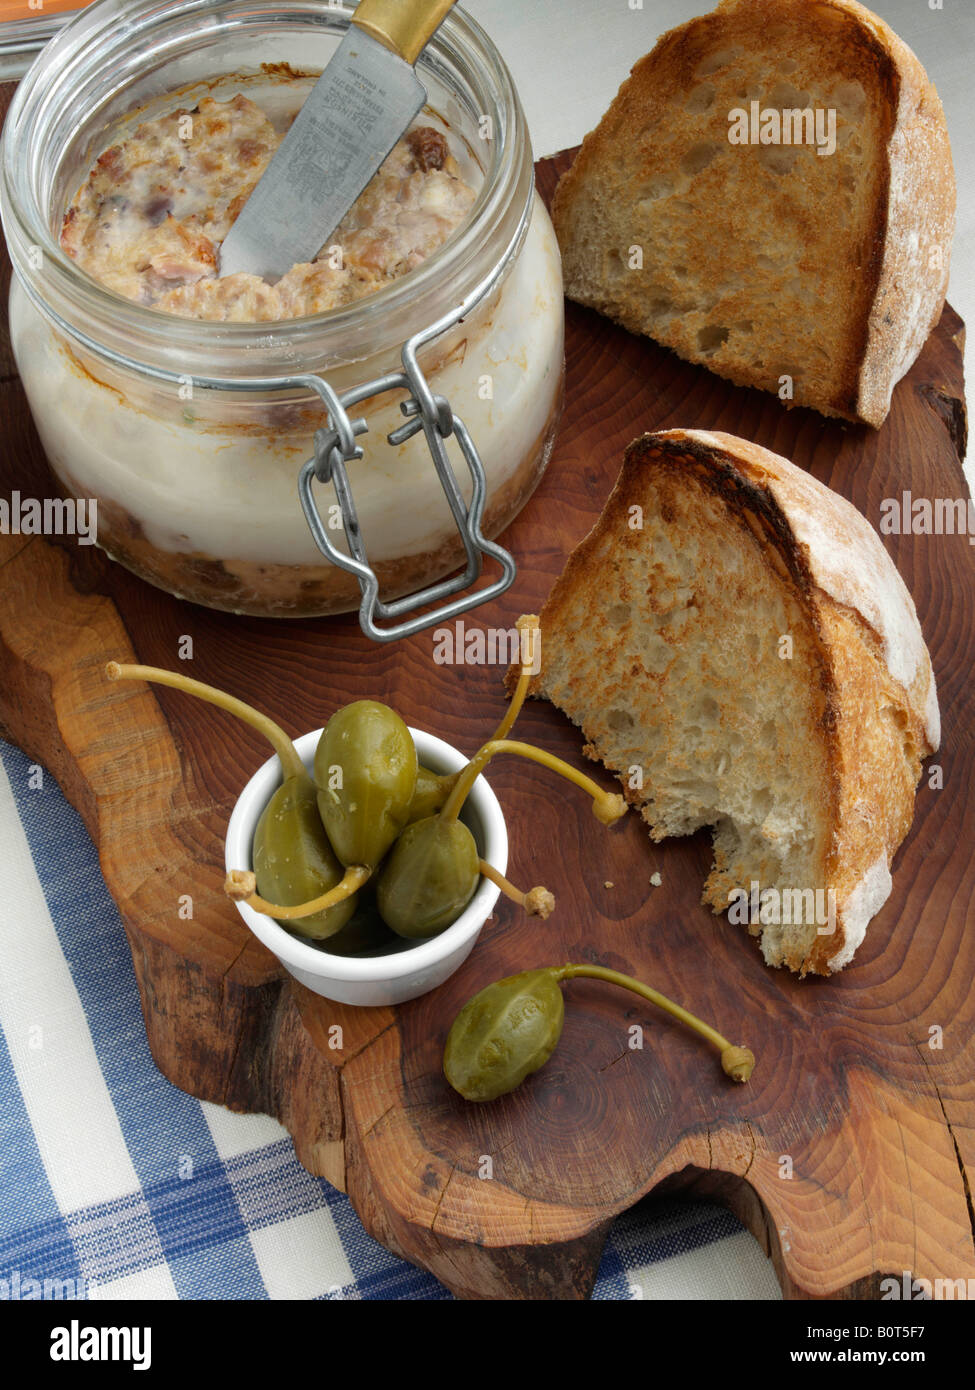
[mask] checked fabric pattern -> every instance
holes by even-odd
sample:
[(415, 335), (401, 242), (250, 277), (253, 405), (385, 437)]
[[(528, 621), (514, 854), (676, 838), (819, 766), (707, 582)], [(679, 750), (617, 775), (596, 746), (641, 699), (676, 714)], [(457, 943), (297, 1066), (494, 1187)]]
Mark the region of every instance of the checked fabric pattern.
[[(181, 1093), (158, 1073), (149, 1053), (128, 945), (90, 839), (52, 777), (10, 745), (0, 744), (0, 854), (5, 880), (0, 916), (0, 1298), (273, 1299), (438, 1300), (452, 1297), (433, 1277), (396, 1258), (365, 1234), (347, 1197), (300, 1167), (286, 1132), (269, 1116), (239, 1116)], [(732, 1216), (715, 1205), (645, 1203), (616, 1222), (600, 1266), (595, 1299), (778, 1299), (780, 1295), (769, 1261)]]

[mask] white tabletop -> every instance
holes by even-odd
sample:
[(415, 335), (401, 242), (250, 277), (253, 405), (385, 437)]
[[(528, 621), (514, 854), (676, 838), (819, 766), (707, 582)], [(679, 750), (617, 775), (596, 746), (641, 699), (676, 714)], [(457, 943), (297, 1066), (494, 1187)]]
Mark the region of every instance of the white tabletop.
[[(465, 8), (485, 27), (508, 63), (526, 111), (536, 158), (576, 145), (599, 120), (634, 63), (651, 49), (664, 31), (712, 8), (708, 0), (641, 0), (606, 0), (461, 0)], [(967, 323), (975, 322), (975, 193), (970, 175), (975, 144), (972, 128), (972, 59), (975, 54), (975, 2), (971, 0), (873, 0), (871, 6), (917, 54), (938, 90), (945, 108), (958, 184), (958, 216), (949, 290), (949, 301)]]

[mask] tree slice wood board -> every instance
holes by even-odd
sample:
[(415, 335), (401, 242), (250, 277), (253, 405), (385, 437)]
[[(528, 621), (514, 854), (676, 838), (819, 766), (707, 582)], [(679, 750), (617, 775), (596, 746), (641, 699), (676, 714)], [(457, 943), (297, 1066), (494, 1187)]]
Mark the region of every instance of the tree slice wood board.
[[(970, 1175), (975, 1161), (975, 939), (972, 898), (975, 555), (965, 536), (888, 536), (885, 543), (914, 595), (937, 675), (944, 717), (943, 790), (922, 779), (913, 827), (895, 862), (894, 890), (848, 971), (825, 981), (767, 969), (746, 933), (700, 905), (711, 850), (707, 833), (654, 846), (634, 814), (612, 832), (595, 831), (587, 800), (529, 763), (500, 760), (489, 774), (508, 816), (513, 879), (553, 886), (559, 906), (548, 922), (526, 921), (504, 898), (464, 967), (435, 993), (392, 1010), (330, 1004), (293, 983), (247, 931), (222, 891), (222, 835), (237, 792), (268, 753), (260, 738), (218, 711), (163, 688), (108, 686), (102, 672), (108, 658), (178, 667), (181, 637), (193, 636), (192, 674), (255, 702), (296, 735), (319, 726), (338, 704), (367, 695), (392, 703), (406, 719), (472, 753), (505, 707), (498, 666), (435, 664), (431, 632), (382, 648), (363, 638), (355, 617), (304, 622), (237, 618), (181, 603), (143, 584), (96, 551), (60, 538), (0, 536), (1, 715), (8, 736), (51, 769), (88, 826), (129, 937), (153, 1058), (170, 1081), (199, 1098), (277, 1116), (291, 1132), (300, 1161), (348, 1193), (367, 1230), (392, 1251), (427, 1268), (461, 1298), (583, 1298), (588, 1296), (611, 1221), (649, 1193), (688, 1193), (726, 1203), (763, 1243), (788, 1297), (879, 1297), (883, 1276), (975, 1277)], [(965, 497), (961, 322), (950, 307), (895, 397), (888, 421), (879, 433), (786, 408), (773, 396), (737, 388), (586, 311), (567, 305), (567, 404), (555, 452), (543, 484), (504, 538), (520, 562), (517, 584), (501, 601), (468, 616), (467, 628), (509, 627), (521, 611), (537, 611), (573, 545), (590, 529), (615, 480), (625, 444), (645, 429), (686, 425), (735, 432), (784, 454), (855, 502), (876, 525), (884, 496)], [(446, 1030), (461, 1004), (487, 981), (523, 968), (571, 960), (596, 961), (642, 977), (753, 1047), (759, 1062), (746, 1088), (725, 1081), (710, 1050), (667, 1018), (592, 980), (568, 985), (566, 1030), (553, 1060), (516, 1093), (484, 1107), (466, 1104), (448, 1088), (439, 1069)], [(3, 495), (54, 493), (6, 342), (2, 342)], [(578, 732), (541, 702), (525, 709), (519, 734), (584, 767)], [(548, 197), (569, 153), (539, 164), (539, 185)], [(643, 1026), (644, 1050), (629, 1049), (630, 1025)], [(328, 1046), (334, 1024), (342, 1026), (342, 1050)], [(192, 921), (178, 914), (185, 894), (193, 899)]]

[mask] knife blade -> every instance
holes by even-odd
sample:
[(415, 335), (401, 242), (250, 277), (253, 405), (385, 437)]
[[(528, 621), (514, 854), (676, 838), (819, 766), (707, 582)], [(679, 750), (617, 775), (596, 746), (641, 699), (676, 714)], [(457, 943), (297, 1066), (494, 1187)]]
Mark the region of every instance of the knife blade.
[(427, 94), (412, 66), (455, 0), (360, 0), (349, 28), (250, 195), (220, 248), (219, 276), (248, 272), (274, 283), (296, 263), (312, 262), (427, 100)]

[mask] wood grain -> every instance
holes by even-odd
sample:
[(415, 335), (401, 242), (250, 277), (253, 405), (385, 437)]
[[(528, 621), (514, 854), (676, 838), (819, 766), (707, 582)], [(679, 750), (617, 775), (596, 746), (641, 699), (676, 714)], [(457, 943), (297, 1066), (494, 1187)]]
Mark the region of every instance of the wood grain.
[[(943, 791), (920, 786), (914, 826), (895, 863), (894, 891), (849, 970), (828, 981), (767, 970), (752, 944), (698, 901), (711, 856), (707, 834), (653, 847), (634, 815), (615, 831), (595, 834), (587, 804), (534, 766), (497, 762), (490, 777), (509, 818), (512, 878), (555, 888), (559, 910), (546, 924), (524, 921), (504, 899), (467, 964), (438, 991), (394, 1010), (353, 1009), (317, 998), (288, 980), (222, 896), (222, 837), (236, 793), (267, 754), (257, 734), (168, 689), (108, 686), (101, 672), (109, 657), (177, 667), (180, 636), (194, 637), (193, 673), (273, 712), (294, 735), (319, 726), (338, 704), (367, 694), (394, 704), (406, 719), (472, 752), (504, 708), (498, 668), (435, 665), (431, 633), (381, 649), (363, 639), (354, 617), (290, 623), (231, 617), (171, 600), (70, 539), (0, 536), (0, 714), (9, 736), (51, 769), (89, 827), (131, 944), (150, 1044), (163, 1074), (193, 1095), (282, 1119), (305, 1166), (347, 1190), (367, 1230), (391, 1250), (426, 1267), (462, 1298), (581, 1298), (589, 1294), (611, 1220), (650, 1192), (685, 1192), (726, 1202), (762, 1241), (788, 1297), (877, 1297), (881, 1277), (975, 1278), (970, 1176), (975, 1158), (975, 939), (972, 898), (975, 563), (966, 537), (889, 536), (885, 543), (914, 595), (936, 671), (944, 716)], [(919, 497), (965, 497), (961, 322), (948, 307), (879, 433), (828, 420), (731, 385), (573, 305), (567, 307), (567, 407), (548, 476), (505, 538), (520, 563), (516, 587), (467, 626), (508, 627), (521, 611), (537, 610), (570, 550), (592, 524), (615, 479), (624, 445), (645, 429), (680, 425), (731, 430), (786, 455), (855, 502), (876, 526), (881, 499), (908, 488)], [(568, 985), (566, 1033), (552, 1062), (517, 1093), (485, 1107), (464, 1104), (439, 1073), (443, 1038), (458, 1007), (488, 980), (521, 968), (572, 959), (597, 961), (643, 977), (752, 1046), (760, 1061), (747, 1088), (725, 1083), (709, 1051), (671, 1021), (591, 980)], [(42, 498), (54, 490), (13, 368), (1, 383), (4, 489)], [(547, 704), (526, 709), (519, 734), (583, 766), (578, 734)], [(548, 196), (567, 154), (539, 165), (539, 184)], [(627, 1028), (643, 1025), (645, 1050), (629, 1050)], [(341, 1024), (343, 1049), (328, 1048), (328, 1029)], [(183, 894), (193, 897), (193, 920), (177, 915)], [(943, 1029), (943, 1048), (928, 1047), (932, 1027)]]

